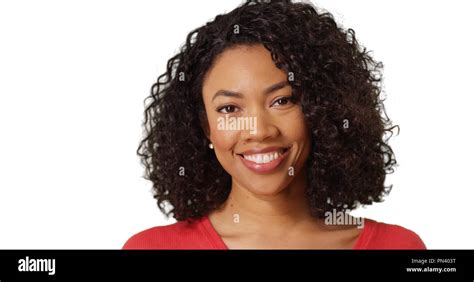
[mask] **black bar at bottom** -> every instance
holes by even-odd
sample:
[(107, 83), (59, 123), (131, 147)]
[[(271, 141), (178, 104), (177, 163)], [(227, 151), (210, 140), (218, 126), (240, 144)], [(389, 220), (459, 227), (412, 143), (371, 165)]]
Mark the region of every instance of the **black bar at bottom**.
[(384, 250), (356, 251), (352, 250), (322, 251), (282, 251), (232, 250), (207, 251), (137, 250), (0, 250), (0, 282), (19, 281), (151, 281), (174, 280), (227, 280), (231, 279), (248, 280), (285, 280), (289, 281), (306, 280), (318, 281), (323, 280), (345, 280), (354, 281), (381, 280), (402, 281), (407, 280), (474, 281), (474, 250), (438, 250), (418, 251)]

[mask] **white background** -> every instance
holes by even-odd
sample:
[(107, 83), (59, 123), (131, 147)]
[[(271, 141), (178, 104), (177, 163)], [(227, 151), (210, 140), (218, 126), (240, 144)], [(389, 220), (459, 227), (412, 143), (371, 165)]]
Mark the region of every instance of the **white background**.
[[(0, 1), (0, 249), (118, 249), (134, 233), (153, 226), (174, 223), (161, 215), (151, 194), (151, 183), (142, 179), (143, 169), (135, 153), (142, 134), (143, 102), (157, 76), (164, 72), (166, 62), (184, 41), (188, 32), (240, 4), (241, 0), (225, 1), (43, 1)], [(474, 24), (471, 1), (344, 1), (327, 0), (312, 2), (333, 13), (337, 21), (347, 28), (353, 28), (360, 43), (372, 50), (374, 57), (385, 64), (386, 109), (390, 118), (401, 127), (400, 135), (390, 139), (400, 167), (386, 181), (395, 185), (386, 202), (358, 210), (353, 213), (380, 221), (402, 225), (418, 233), (430, 249), (449, 248), (474, 248), (472, 162), (474, 158), (472, 126), (474, 46), (472, 36)]]

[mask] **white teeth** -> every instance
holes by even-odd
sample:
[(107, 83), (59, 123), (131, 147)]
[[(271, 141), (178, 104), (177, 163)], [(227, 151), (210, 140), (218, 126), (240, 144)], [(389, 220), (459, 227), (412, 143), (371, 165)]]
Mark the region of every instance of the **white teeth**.
[(263, 158), (263, 162), (265, 163), (269, 162), (269, 155), (264, 155)]
[(243, 155), (243, 157), (247, 160), (249, 160), (253, 162), (261, 164), (262, 163), (268, 163), (279, 158), (282, 154), (283, 153), (277, 152), (271, 152), (263, 154)]

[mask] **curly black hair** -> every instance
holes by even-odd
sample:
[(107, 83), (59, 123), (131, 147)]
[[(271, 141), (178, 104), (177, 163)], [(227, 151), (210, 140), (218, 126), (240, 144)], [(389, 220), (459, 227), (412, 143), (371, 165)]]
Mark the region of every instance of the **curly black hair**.
[(153, 193), (159, 208), (167, 217), (172, 216), (177, 220), (190, 220), (204, 216), (221, 205), (227, 198), (230, 192), (232, 179), (219, 163), (213, 151), (209, 150), (206, 132), (207, 121), (202, 94), (203, 79), (218, 55), (228, 48), (243, 45), (261, 44), (270, 51), (276, 67), (293, 74), (289, 82), (300, 103), (311, 133), (312, 147), (307, 163), (307, 184), (306, 193), (313, 216), (322, 218), (326, 210), (348, 211), (360, 206), (382, 201), (393, 187), (384, 185), (386, 174), (393, 173), (393, 169), (397, 164), (394, 154), (388, 143), (394, 128), (385, 112), (382, 96), (382, 74), (383, 64), (374, 60), (367, 49), (359, 44), (352, 29), (346, 30), (338, 26), (331, 13), (319, 11), (311, 4), (280, 0), (276, 1), (248, 1), (228, 13), (216, 16), (214, 20), (190, 32), (177, 54), (168, 60), (166, 72), (159, 76), (151, 89), (151, 95), (145, 99), (144, 137), (137, 151), (145, 168), (144, 178), (153, 182)]

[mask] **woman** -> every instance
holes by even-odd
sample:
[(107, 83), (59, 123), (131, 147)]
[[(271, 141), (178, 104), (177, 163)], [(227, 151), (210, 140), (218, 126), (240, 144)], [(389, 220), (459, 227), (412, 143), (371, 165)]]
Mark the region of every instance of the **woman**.
[(287, 1), (251, 1), (191, 32), (179, 53), (168, 61), (167, 70), (152, 87), (151, 102), (147, 107), (145, 117), (146, 135), (137, 152), (146, 168), (145, 178), (152, 181), (154, 196), (161, 211), (177, 220), (175, 224), (150, 228), (134, 235), (124, 244), (123, 249), (392, 249), (426, 249), (425, 245), (416, 233), (399, 226), (349, 216), (347, 212), (359, 206), (381, 201), (391, 187), (384, 187), (385, 175), (392, 172), (396, 162), (392, 150), (383, 137), (395, 128), (384, 114), (381, 92), (381, 64), (374, 61), (358, 43), (352, 30), (345, 31), (338, 27), (330, 13), (318, 13), (312, 5)]

